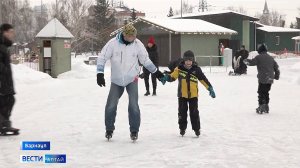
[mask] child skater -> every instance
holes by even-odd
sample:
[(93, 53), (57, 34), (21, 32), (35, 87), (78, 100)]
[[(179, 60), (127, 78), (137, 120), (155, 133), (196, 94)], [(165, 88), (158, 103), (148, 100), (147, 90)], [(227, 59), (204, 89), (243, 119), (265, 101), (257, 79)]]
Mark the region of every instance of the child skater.
[(198, 80), (205, 86), (209, 93), (212, 98), (215, 98), (216, 96), (212, 86), (200, 68), (195, 61), (194, 53), (191, 51), (186, 51), (183, 56), (183, 59), (180, 63), (171, 74), (165, 74), (161, 81), (164, 85), (167, 81), (172, 82), (178, 79), (178, 106), (179, 104), (178, 113), (178, 122), (181, 136), (184, 136), (187, 126), (187, 112), (189, 107), (192, 128), (198, 138), (200, 134), (200, 118), (198, 108)]
[(258, 92), (257, 90), (258, 96), (259, 101), (258, 99), (259, 106), (256, 110), (257, 114), (269, 113), (269, 92), (273, 83), (274, 79), (279, 81), (280, 74), (279, 67), (277, 63), (274, 59), (274, 58), (270, 56), (267, 52), (267, 47), (263, 44), (258, 48), (258, 53), (260, 54), (253, 59), (252, 60), (248, 59), (244, 60), (244, 64), (251, 66), (257, 66), (258, 74), (258, 76), (257, 74), (259, 86), (258, 84)]

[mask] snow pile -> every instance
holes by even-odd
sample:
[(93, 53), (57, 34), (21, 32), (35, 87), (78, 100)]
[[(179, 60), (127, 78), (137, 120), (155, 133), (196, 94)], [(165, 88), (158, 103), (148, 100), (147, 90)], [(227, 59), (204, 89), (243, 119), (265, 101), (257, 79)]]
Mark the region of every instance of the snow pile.
[(57, 77), (60, 79), (83, 79), (92, 78), (96, 76), (96, 66), (92, 65), (88, 65), (84, 63), (84, 57), (77, 57), (72, 59), (72, 70), (68, 72), (62, 74)]
[(281, 81), (285, 81), (293, 84), (300, 85), (300, 59), (298, 58), (288, 58), (286, 59), (276, 59), (277, 63), (279, 64), (281, 75), (280, 74), (280, 79)]
[(46, 80), (50, 80), (52, 79), (48, 74), (38, 71), (32, 69), (24, 65), (20, 64), (16, 65), (12, 64), (12, 67), (14, 80), (16, 83), (25, 84), (32, 84), (40, 82)]

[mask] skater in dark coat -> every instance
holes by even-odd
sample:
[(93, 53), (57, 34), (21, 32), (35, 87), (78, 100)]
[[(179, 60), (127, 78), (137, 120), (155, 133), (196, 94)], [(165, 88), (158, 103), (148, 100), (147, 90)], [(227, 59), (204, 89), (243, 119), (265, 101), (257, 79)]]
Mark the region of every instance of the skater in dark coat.
[(255, 58), (251, 60), (247, 59), (244, 61), (246, 65), (253, 66), (257, 66), (258, 74), (258, 76), (257, 74), (259, 84), (258, 89), (258, 98), (259, 106), (257, 109), (257, 113), (261, 114), (265, 112), (266, 113), (270, 112), (269, 111), (269, 92), (274, 81), (275, 78), (275, 80), (279, 80), (280, 74), (279, 67), (277, 63), (274, 59), (274, 58), (270, 56), (267, 52), (267, 48), (264, 44), (259, 47), (258, 51), (259, 55), (255, 57)]
[(178, 122), (181, 136), (183, 136), (187, 127), (187, 112), (189, 107), (190, 117), (192, 128), (197, 136), (201, 135), (200, 134), (200, 118), (198, 108), (198, 80), (202, 83), (209, 92), (211, 97), (215, 98), (215, 93), (212, 86), (200, 68), (195, 61), (194, 55), (192, 51), (186, 51), (183, 57), (183, 61), (175, 69), (171, 74), (166, 74), (161, 80), (163, 84), (167, 81), (172, 82), (178, 79), (178, 105), (179, 103), (178, 112)]
[(12, 41), (15, 35), (14, 36), (14, 31), (12, 26), (8, 24), (3, 24), (0, 28), (0, 133), (13, 132), (13, 133), (18, 130), (11, 127), (11, 123), (10, 118), (11, 114), (15, 101), (14, 94), (15, 94), (11, 67), (10, 62), (11, 62), (9, 53), (8, 48), (12, 46), (13, 42)]
[[(150, 60), (152, 61), (154, 65), (158, 68), (159, 63), (159, 59), (158, 54), (157, 47), (155, 43), (155, 40), (153, 36), (151, 36), (148, 41), (148, 43), (146, 49), (149, 55)], [(143, 75), (146, 89), (146, 93), (143, 95), (147, 96), (150, 95), (149, 84), (149, 79), (150, 73), (151, 75), (152, 84), (153, 88), (153, 92), (152, 95), (155, 96), (156, 96), (157, 82), (157, 80), (154, 74), (152, 74), (144, 67), (143, 68)]]
[(236, 75), (247, 74), (247, 66), (244, 62), (245, 59), (248, 59), (249, 53), (245, 48), (245, 47), (246, 46), (242, 45), (240, 50), (235, 54), (234, 61), (237, 65), (236, 68), (234, 64), (234, 68), (234, 72)]

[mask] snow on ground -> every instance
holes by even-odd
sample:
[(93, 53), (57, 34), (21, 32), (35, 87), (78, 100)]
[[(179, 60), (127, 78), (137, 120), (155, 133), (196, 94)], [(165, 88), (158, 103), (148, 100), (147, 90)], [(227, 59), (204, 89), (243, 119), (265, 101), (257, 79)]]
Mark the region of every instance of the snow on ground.
[(47, 74), (40, 72), (37, 71), (29, 68), (25, 65), (20, 64), (16, 65), (12, 64), (13, 71), (14, 75), (14, 79), (17, 84), (30, 84), (39, 83), (43, 81), (52, 80), (52, 78)]
[[(127, 110), (128, 100), (125, 92), (119, 103), (115, 134), (111, 142), (107, 142), (104, 136), (104, 109), (109, 89), (109, 64), (106, 68), (106, 75), (107, 87), (103, 88), (98, 87), (96, 83), (95, 66), (81, 64), (83, 58), (75, 58), (73, 62), (73, 70), (62, 75), (57, 79), (50, 79), (47, 75), (27, 69), (22, 66), (13, 66), (17, 93), (17, 101), (12, 117), (14, 126), (21, 128), (21, 135), (14, 137), (0, 137), (0, 168), (49, 167), (87, 168), (115, 168), (134, 167), (150, 168), (154, 167), (171, 168), (203, 168), (300, 168), (300, 112), (299, 114), (300, 104), (299, 98), (300, 94), (299, 73), (300, 59), (284, 59), (278, 60), (282, 75), (280, 81), (276, 81), (271, 90), (270, 115), (258, 115), (254, 112), (257, 105), (257, 90), (256, 67), (250, 67), (247, 76), (227, 76), (226, 70), (209, 73), (207, 66), (203, 68), (214, 87), (217, 95), (216, 99), (210, 98), (207, 91), (200, 85), (199, 109), (201, 118), (202, 135), (196, 139), (189, 124), (186, 136), (182, 138), (178, 134), (177, 115), (177, 82), (167, 83), (165, 87), (159, 84), (157, 97), (143, 97), (145, 91), (143, 81), (139, 80), (140, 105), (142, 117), (142, 123), (138, 142), (134, 144), (130, 141)], [(23, 164), (19, 162), (20, 155), (36, 155), (45, 153), (58, 154), (67, 154), (67, 165)], [(20, 151), (20, 142), (25, 140), (34, 141), (51, 141), (52, 150), (48, 152)]]

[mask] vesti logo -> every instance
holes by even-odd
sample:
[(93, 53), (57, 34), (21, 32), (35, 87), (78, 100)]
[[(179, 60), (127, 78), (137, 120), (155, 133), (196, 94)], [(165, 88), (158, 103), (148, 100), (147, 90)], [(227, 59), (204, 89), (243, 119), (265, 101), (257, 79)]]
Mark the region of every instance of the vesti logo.
[(21, 155), (20, 158), (20, 162), (23, 163), (31, 163), (44, 162), (44, 157), (42, 156), (37, 156), (25, 155)]
[[(20, 162), (23, 163), (43, 163), (47, 164), (56, 163), (66, 163), (66, 155), (64, 154), (46, 154), (44, 155), (21, 155), (20, 158)], [(32, 151), (39, 150), (39, 151), (44, 150), (50, 150), (50, 141), (22, 141), (21, 144), (21, 150), (25, 151), (32, 150)]]
[(56, 155), (50, 154), (46, 154), (45, 156), (31, 155), (21, 155), (20, 158), (20, 162), (23, 163), (44, 163), (48, 164), (55, 163), (66, 163), (66, 155), (64, 154), (54, 154)]

